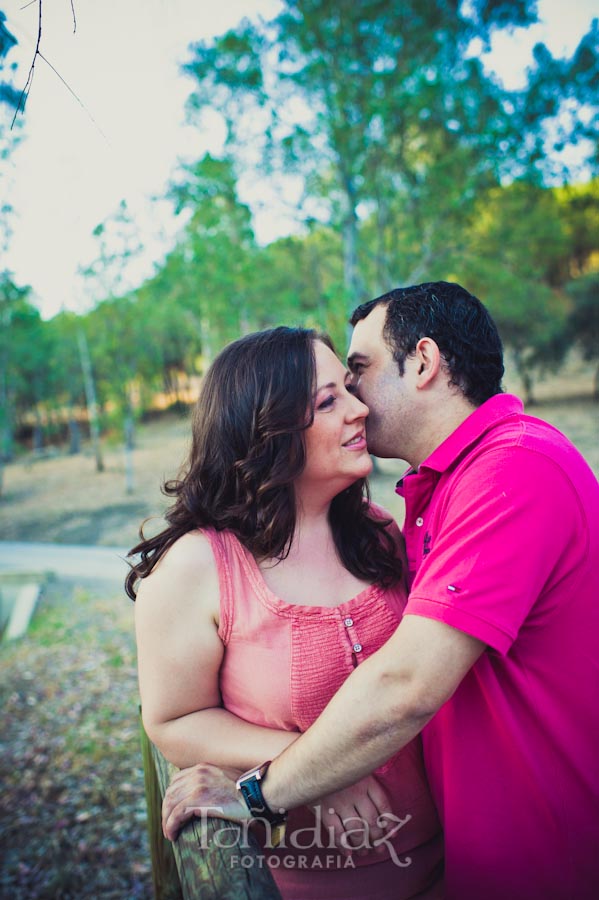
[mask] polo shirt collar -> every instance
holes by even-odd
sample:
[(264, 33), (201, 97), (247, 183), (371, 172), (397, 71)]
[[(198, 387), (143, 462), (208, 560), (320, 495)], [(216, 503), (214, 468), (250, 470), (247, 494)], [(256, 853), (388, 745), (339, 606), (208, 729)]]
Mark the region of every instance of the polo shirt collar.
[[(486, 401), (472, 412), (423, 462), (417, 471), (421, 472), (424, 468), (440, 474), (445, 471), (487, 431), (503, 420), (514, 415), (523, 414), (523, 402), (516, 396), (509, 394), (497, 394)], [(409, 475), (414, 474), (416, 470), (409, 468), (397, 483), (397, 492), (401, 493), (404, 479)]]

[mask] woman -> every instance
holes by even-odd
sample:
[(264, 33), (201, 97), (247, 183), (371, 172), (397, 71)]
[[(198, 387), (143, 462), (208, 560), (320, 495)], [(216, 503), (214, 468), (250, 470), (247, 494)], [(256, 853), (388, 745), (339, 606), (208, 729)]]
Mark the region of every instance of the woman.
[[(181, 769), (203, 762), (243, 772), (279, 754), (312, 723), (354, 667), (383, 644), (397, 628), (405, 601), (399, 531), (383, 513), (364, 500), (365, 479), (372, 468), (365, 437), (367, 409), (352, 392), (349, 376), (328, 339), (306, 329), (278, 328), (244, 337), (225, 348), (206, 375), (194, 415), (192, 448), (183, 478), (166, 484), (165, 491), (176, 499), (166, 516), (168, 526), (156, 537), (144, 540), (130, 552), (142, 556), (127, 578), (127, 592), (135, 600), (138, 579), (136, 623), (140, 688), (145, 729), (164, 755)], [(289, 839), (273, 874), (284, 898), (439, 898), (442, 845), (440, 829), (424, 775), (419, 741), (414, 741), (393, 759), (357, 785), (323, 799), (319, 810), (295, 810), (289, 817), (287, 836), (313, 823), (315, 813), (324, 830), (343, 831), (342, 819), (351, 814), (370, 821), (386, 812), (405, 823), (383, 850), (363, 849), (348, 868), (326, 844), (294, 851)], [(304, 857), (301, 867), (294, 864), (294, 852)]]

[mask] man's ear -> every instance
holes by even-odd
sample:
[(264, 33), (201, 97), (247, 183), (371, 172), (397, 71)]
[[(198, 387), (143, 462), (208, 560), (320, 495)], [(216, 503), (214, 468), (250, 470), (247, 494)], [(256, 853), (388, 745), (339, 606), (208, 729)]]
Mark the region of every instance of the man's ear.
[(417, 342), (415, 353), (417, 378), (416, 383), (417, 388), (424, 388), (429, 386), (435, 379), (439, 372), (441, 365), (441, 356), (438, 345), (432, 338), (424, 337)]

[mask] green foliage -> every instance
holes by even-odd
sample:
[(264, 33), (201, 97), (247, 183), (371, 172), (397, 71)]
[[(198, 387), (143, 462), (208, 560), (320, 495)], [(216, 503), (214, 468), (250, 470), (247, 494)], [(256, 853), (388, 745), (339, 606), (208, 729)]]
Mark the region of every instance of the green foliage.
[(239, 334), (250, 330), (250, 308), (254, 275), (252, 263), (256, 248), (251, 223), (250, 209), (238, 200), (236, 181), (231, 163), (228, 159), (218, 160), (208, 155), (183, 171), (184, 181), (174, 185), (171, 191), (178, 212), (188, 211), (189, 216), (178, 248), (179, 262), (193, 274), (185, 279), (189, 291), (185, 306), (199, 318), (203, 354), (209, 361), (216, 347)]
[(52, 383), (52, 394), (54, 404), (59, 408), (79, 406), (84, 404), (84, 389), (78, 343), (78, 332), (81, 327), (80, 318), (74, 312), (62, 311), (43, 325), (49, 335), (53, 351), (52, 355), (48, 361), (46, 376)]
[(585, 359), (599, 359), (599, 273), (594, 273), (570, 283), (568, 287), (568, 291), (573, 301), (573, 307), (570, 313), (568, 321), (576, 340), (581, 344)]
[(574, 280), (566, 287), (572, 302), (572, 307), (569, 314), (567, 324), (567, 332), (570, 339), (578, 345), (581, 350), (584, 360), (596, 363), (595, 396), (599, 399), (599, 271)]
[(48, 362), (52, 355), (51, 335), (43, 325), (39, 311), (29, 300), (30, 288), (18, 287), (6, 272), (1, 274), (0, 281), (0, 425), (2, 431), (3, 445), (0, 456), (11, 459), (13, 450), (12, 445), (14, 429), (28, 411), (39, 412), (40, 406), (51, 396), (52, 382), (46, 378)]
[(456, 279), (463, 279), (470, 289), (487, 303), (497, 323), (505, 343), (513, 356), (528, 400), (532, 400), (534, 379), (538, 373), (557, 367), (562, 363), (575, 337), (567, 321), (569, 304), (564, 289), (574, 274), (591, 266), (595, 255), (599, 256), (599, 233), (593, 201), (597, 188), (596, 183), (557, 189), (544, 188), (528, 181), (517, 181), (506, 187), (493, 188), (477, 199), (473, 224), (468, 230), (464, 254), (454, 270)]
[[(5, 24), (6, 20), (5, 14), (0, 9), (0, 75), (3, 71), (4, 67), (4, 59), (12, 48), (16, 45), (17, 41), (13, 34), (9, 30)], [(5, 103), (12, 107), (16, 107), (18, 105), (20, 94), (13, 86), (10, 82), (0, 81), (0, 103)]]
[[(14, 344), (0, 337), (5, 406), (13, 412), (79, 405), (82, 401), (81, 361), (77, 336), (82, 328), (87, 338), (100, 406), (119, 425), (148, 408), (154, 392), (165, 391), (180, 399), (188, 377), (201, 372), (225, 343), (246, 332), (282, 323), (301, 323), (330, 332), (342, 353), (346, 343), (348, 311), (358, 302), (401, 284), (436, 279), (459, 280), (488, 304), (516, 361), (528, 396), (539, 371), (559, 364), (574, 341), (589, 355), (594, 333), (590, 325), (596, 288), (587, 288), (585, 277), (599, 268), (599, 179), (588, 179), (597, 167), (598, 124), (594, 109), (599, 53), (596, 22), (570, 59), (557, 59), (539, 44), (525, 88), (510, 92), (485, 71), (478, 55), (497, 30), (529, 25), (537, 19), (533, 0), (473, 0), (469, 3), (374, 0), (283, 0), (280, 13), (271, 22), (247, 22), (219, 37), (192, 45), (186, 71), (194, 80), (188, 105), (191, 119), (201, 127), (204, 111), (218, 112), (226, 127), (224, 157), (206, 156), (181, 168), (167, 193), (182, 224), (175, 246), (152, 276), (132, 291), (125, 273), (140, 249), (136, 226), (125, 204), (94, 230), (99, 253), (81, 274), (102, 302), (84, 317), (64, 313), (45, 324), (33, 313), (25, 292), (14, 320)], [(249, 175), (276, 183), (291, 175), (301, 192), (296, 212), (304, 231), (262, 247), (255, 239), (250, 208), (240, 199), (238, 180)], [(578, 145), (586, 176), (580, 180), (563, 150)]]
[[(371, 0), (333, 4), (326, 0), (288, 1), (273, 21), (253, 26), (246, 22), (212, 42), (196, 43), (186, 70), (197, 79), (188, 107), (196, 115), (209, 107), (218, 111), (227, 123), (228, 147), (240, 168), (292, 172), (303, 178), (307, 199), (342, 237), (345, 304), (350, 307), (393, 281), (406, 283), (430, 277), (431, 268), (442, 271), (463, 251), (463, 233), (473, 221), (473, 203), (480, 194), (508, 179), (552, 175), (551, 166), (565, 143), (596, 136), (596, 119), (575, 114), (589, 100), (598, 59), (596, 26), (585, 37), (571, 60), (555, 60), (543, 45), (537, 47), (529, 85), (522, 91), (507, 92), (486, 72), (472, 50), (473, 39), (486, 46), (493, 31), (527, 25), (537, 20), (534, 2), (419, 3), (414, 0), (401, 4)], [(365, 216), (369, 217), (369, 235), (358, 226)], [(567, 101), (570, 115), (562, 115)]]

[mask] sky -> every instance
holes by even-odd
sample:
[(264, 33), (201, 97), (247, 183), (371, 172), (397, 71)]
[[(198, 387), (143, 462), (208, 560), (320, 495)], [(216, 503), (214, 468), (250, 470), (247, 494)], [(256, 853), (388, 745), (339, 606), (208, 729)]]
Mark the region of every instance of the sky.
[[(270, 19), (280, 10), (280, 0), (73, 0), (76, 29), (70, 0), (44, 0), (41, 51), (77, 95), (76, 99), (51, 68), (38, 58), (24, 118), (23, 139), (10, 159), (10, 170), (0, 183), (7, 196), (0, 198), (14, 207), (13, 232), (6, 258), (0, 260), (0, 270), (9, 269), (18, 285), (32, 285), (32, 298), (46, 319), (64, 308), (85, 312), (98, 298), (77, 271), (97, 257), (98, 247), (92, 229), (115, 213), (123, 198), (139, 227), (145, 249), (130, 276), (136, 283), (149, 276), (171, 242), (178, 226), (168, 203), (152, 199), (163, 195), (180, 158), (197, 159), (207, 152), (220, 153), (223, 135), (216, 117), (202, 131), (185, 123), (185, 103), (193, 83), (179, 71), (191, 42), (212, 37), (236, 25), (244, 17)], [(555, 55), (571, 54), (597, 14), (596, 0), (538, 0), (540, 24), (507, 35), (497, 34), (485, 62), (510, 88), (522, 85), (533, 47), (538, 41), (546, 42)], [(25, 0), (0, 0), (8, 28), (19, 41), (5, 62), (19, 65), (13, 83), (20, 89), (25, 83), (37, 39), (38, 3)], [(254, 224), (257, 239), (265, 243), (292, 230), (293, 223), (273, 193), (269, 203), (269, 185), (246, 185), (240, 199), (252, 205), (260, 195), (262, 202), (255, 211)], [(13, 115), (0, 105), (4, 126)]]

